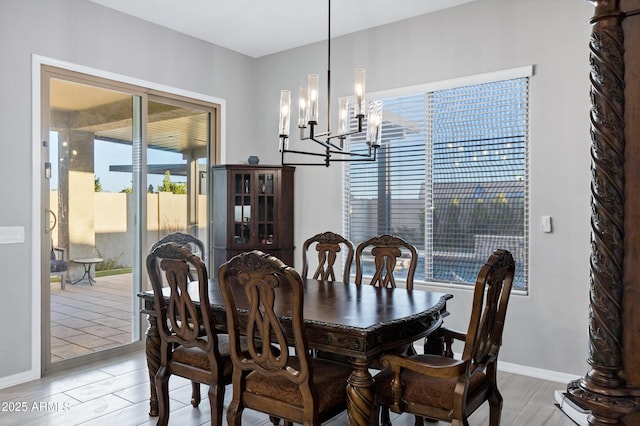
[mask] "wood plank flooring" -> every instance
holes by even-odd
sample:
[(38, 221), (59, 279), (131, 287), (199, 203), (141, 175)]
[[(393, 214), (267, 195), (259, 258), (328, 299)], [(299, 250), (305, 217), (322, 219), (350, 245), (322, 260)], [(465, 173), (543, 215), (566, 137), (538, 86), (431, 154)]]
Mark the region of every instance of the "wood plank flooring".
[[(0, 390), (0, 425), (56, 425), (95, 425), (116, 426), (155, 425), (157, 419), (148, 416), (149, 381), (144, 353), (140, 352), (50, 375), (32, 382)], [(504, 398), (502, 425), (535, 426), (574, 426), (573, 422), (554, 405), (554, 390), (566, 389), (566, 384), (534, 379), (524, 376), (507, 373), (499, 373), (499, 386)], [(171, 411), (169, 424), (183, 426), (210, 425), (209, 403), (204, 398), (199, 408), (195, 409), (190, 405), (191, 383), (179, 377), (172, 377), (170, 381)], [(242, 423), (249, 426), (266, 426), (271, 424), (266, 415), (245, 409)], [(486, 404), (470, 418), (470, 425), (488, 425), (488, 408)], [(393, 425), (406, 426), (413, 425), (413, 416), (392, 414)], [(347, 417), (344, 413), (325, 424), (332, 426), (347, 425)], [(225, 393), (227, 404), (231, 396), (230, 385)], [(202, 395), (206, 399), (206, 387), (202, 388)]]

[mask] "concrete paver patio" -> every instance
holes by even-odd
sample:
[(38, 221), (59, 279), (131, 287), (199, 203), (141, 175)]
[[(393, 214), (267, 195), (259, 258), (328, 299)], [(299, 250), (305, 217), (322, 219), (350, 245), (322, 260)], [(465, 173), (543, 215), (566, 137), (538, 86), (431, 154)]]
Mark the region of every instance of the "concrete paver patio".
[(133, 322), (132, 320), (133, 300), (131, 288), (133, 275), (128, 273), (95, 278), (97, 282), (91, 287), (86, 280), (74, 285), (67, 284), (65, 290), (61, 290), (59, 282), (51, 282), (51, 361), (54, 362), (102, 350), (131, 342)]

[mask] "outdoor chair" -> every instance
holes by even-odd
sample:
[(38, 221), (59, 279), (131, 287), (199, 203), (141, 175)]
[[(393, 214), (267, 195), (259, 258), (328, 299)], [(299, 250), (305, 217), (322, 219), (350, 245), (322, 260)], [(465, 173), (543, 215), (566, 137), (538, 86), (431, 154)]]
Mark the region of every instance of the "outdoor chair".
[(64, 290), (66, 286), (66, 277), (68, 269), (68, 262), (66, 259), (66, 250), (62, 248), (52, 247), (50, 255), (50, 275), (59, 276), (60, 281), (61, 285), (61, 289)]

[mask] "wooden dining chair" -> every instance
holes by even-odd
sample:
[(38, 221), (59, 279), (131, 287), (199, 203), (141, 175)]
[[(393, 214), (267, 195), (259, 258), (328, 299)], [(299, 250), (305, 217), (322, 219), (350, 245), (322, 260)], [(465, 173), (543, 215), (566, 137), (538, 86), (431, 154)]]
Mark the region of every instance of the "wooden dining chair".
[[(147, 269), (154, 293), (154, 305), (157, 313), (160, 342), (160, 365), (155, 377), (159, 412), (158, 425), (167, 425), (169, 416), (169, 402), (168, 383), (171, 375), (177, 375), (198, 383), (208, 384), (212, 425), (222, 425), (223, 402), (225, 385), (231, 383), (232, 364), (229, 353), (229, 340), (227, 335), (217, 335), (213, 315), (207, 308), (209, 304), (208, 274), (202, 259), (180, 244), (170, 242), (161, 245), (157, 245), (147, 258)], [(197, 290), (202, 309), (196, 307), (188, 290), (190, 269), (197, 271)], [(169, 298), (167, 302), (163, 296), (163, 281), (168, 284)], [(199, 386), (197, 398), (192, 399), (192, 404), (195, 408), (200, 404)]]
[[(156, 247), (169, 242), (173, 242), (189, 248), (193, 253), (198, 255), (205, 262), (205, 250), (204, 243), (200, 240), (192, 235), (181, 232), (174, 232), (166, 235), (152, 245), (151, 250), (152, 252)], [(192, 384), (192, 403), (194, 407), (198, 406), (201, 399), (200, 387), (200, 383), (194, 381)], [(188, 277), (190, 281), (195, 280), (194, 276), (198, 274), (192, 266), (188, 272)], [(204, 335), (204, 330), (201, 330), (201, 335)]]
[(380, 236), (373, 237), (368, 240), (358, 244), (355, 252), (356, 262), (356, 276), (355, 280), (356, 284), (361, 284), (364, 274), (365, 262), (364, 258), (371, 256), (373, 259), (374, 267), (370, 284), (375, 286), (384, 287), (396, 287), (396, 279), (394, 275), (395, 270), (398, 263), (403, 256), (403, 252), (408, 252), (408, 263), (406, 279), (406, 288), (410, 291), (413, 287), (413, 281), (418, 260), (418, 256), (416, 248), (401, 238), (385, 234)]
[[(228, 425), (240, 426), (244, 407), (269, 414), (275, 425), (281, 419), (285, 419), (285, 425), (295, 422), (305, 425), (318, 425), (345, 410), (347, 400), (346, 391), (347, 379), (353, 369), (349, 366), (311, 357), (305, 328), (303, 307), (304, 290), (302, 280), (297, 272), (278, 259), (256, 250), (237, 255), (221, 266), (218, 277), (226, 309), (228, 330), (231, 338), (231, 355), (233, 363), (233, 397), (227, 412)], [(239, 344), (240, 333), (246, 333), (249, 350), (247, 354), (241, 352)], [(271, 344), (258, 347), (259, 342), (270, 342)]]
[[(397, 288), (395, 274), (397, 263), (408, 257), (406, 280), (406, 290), (413, 291), (413, 280), (418, 260), (418, 255), (415, 247), (399, 237), (385, 234), (373, 237), (359, 244), (356, 248), (355, 254), (356, 260), (356, 274), (355, 283), (361, 285), (365, 274), (365, 263), (371, 256), (373, 260), (373, 269), (370, 284), (382, 288)], [(402, 355), (412, 355), (417, 353), (412, 343), (389, 349), (385, 352)], [(379, 358), (371, 362), (371, 369), (382, 369)]]
[(173, 232), (163, 237), (152, 245), (151, 250), (152, 251), (157, 247), (168, 242), (172, 242), (189, 247), (192, 252), (200, 257), (204, 262), (205, 258), (205, 250), (204, 243), (199, 239), (192, 235), (186, 233), (180, 232)]
[[(499, 426), (502, 406), (502, 397), (498, 389), (496, 376), (498, 352), (502, 343), (502, 335), (515, 267), (511, 253), (505, 250), (496, 250), (479, 272), (475, 285), (472, 310), (466, 334), (441, 327), (433, 336), (442, 342), (442, 348), (438, 354), (428, 353), (406, 357), (385, 354), (381, 359), (386, 368), (376, 375), (374, 384), (376, 409), (382, 408), (382, 425), (390, 425), (388, 408), (397, 413), (409, 412), (417, 416), (416, 424), (421, 424), (422, 417), (449, 422), (455, 425), (468, 425), (467, 417), (487, 400), (490, 408), (490, 426)], [(465, 342), (460, 360), (453, 359), (452, 343), (456, 340)], [(425, 346), (425, 353), (431, 349)]]
[(302, 248), (303, 261), (302, 278), (307, 278), (309, 270), (309, 248), (314, 247), (317, 252), (318, 258), (318, 265), (313, 275), (313, 279), (336, 281), (336, 274), (334, 270), (334, 265), (339, 253), (344, 249), (346, 250), (346, 256), (344, 263), (342, 280), (345, 284), (349, 282), (351, 266), (354, 254), (354, 248), (353, 243), (338, 234), (331, 232), (324, 232), (313, 236), (305, 241)]

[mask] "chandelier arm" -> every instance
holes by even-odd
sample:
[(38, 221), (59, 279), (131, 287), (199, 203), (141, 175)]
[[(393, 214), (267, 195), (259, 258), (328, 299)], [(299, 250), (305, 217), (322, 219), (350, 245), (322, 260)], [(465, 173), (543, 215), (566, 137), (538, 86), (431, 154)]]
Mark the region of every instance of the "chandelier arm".
[(283, 153), (283, 157), (281, 163), (285, 166), (322, 166), (329, 167), (330, 162), (373, 162), (377, 161), (375, 151), (373, 157), (357, 158), (358, 159), (346, 158), (331, 158), (329, 159), (325, 158), (325, 162), (321, 163), (296, 162), (288, 162), (284, 160), (284, 150)]
[(314, 133), (304, 137), (303, 139), (310, 139), (315, 140), (316, 137), (321, 137), (330, 136), (330, 133), (326, 132), (321, 133), (317, 134)]
[(327, 145), (332, 148), (333, 148), (338, 151), (330, 151), (333, 152), (342, 153), (344, 152), (344, 148), (338, 145), (334, 144), (330, 142), (330, 138), (328, 138), (327, 141)]
[(348, 158), (333, 158), (329, 161), (331, 162), (375, 162), (376, 160), (376, 156), (374, 155), (373, 157), (357, 158), (358, 159)]
[[(327, 157), (328, 154), (337, 154), (351, 156), (367, 158), (371, 157), (373, 151), (373, 158), (375, 158), (377, 153), (377, 147), (372, 148), (370, 146), (367, 153), (362, 153), (346, 151), (333, 150), (329, 150), (325, 153), (305, 151), (286, 149), (281, 150), (284, 153), (291, 153), (296, 154), (318, 156), (323, 157)], [(334, 159), (330, 159), (330, 161), (348, 161), (348, 159), (341, 160), (341, 159), (336, 158)]]
[(283, 161), (282, 164), (284, 166), (322, 166), (329, 167), (324, 163), (307, 163), (291, 162), (287, 162)]
[(310, 140), (318, 144), (327, 149), (330, 149), (331, 145), (326, 141), (321, 140), (317, 139), (314, 137), (309, 137), (308, 140)]
[[(282, 164), (284, 166), (323, 166), (328, 167), (327, 163), (315, 163), (293, 162), (289, 162), (283, 161)], [(377, 160), (373, 158), (359, 159), (333, 159), (329, 161), (331, 162), (337, 161), (342, 162), (374, 162)]]
[[(358, 157), (363, 157), (367, 158), (371, 157), (372, 153), (371, 151), (372, 151), (371, 147), (369, 147), (369, 152), (367, 153), (361, 153), (346, 151), (338, 151), (330, 150), (329, 152), (331, 153), (344, 155)], [(376, 158), (377, 148), (373, 147), (373, 158)], [(334, 161), (350, 161), (350, 159), (334, 159), (336, 160), (331, 160)]]
[(326, 154), (324, 153), (320, 153), (304, 151), (292, 150), (287, 149), (283, 149), (282, 153), (289, 153), (307, 155), (318, 156), (322, 157), (326, 157)]
[(346, 136), (350, 136), (356, 134), (358, 134), (362, 132), (362, 123), (360, 118), (359, 117), (358, 124), (358, 128), (355, 130), (348, 132), (334, 135), (326, 134), (322, 134), (317, 136), (327, 136), (327, 142), (327, 143), (335, 148), (339, 149), (341, 149), (336, 146), (328, 142), (329, 140), (337, 138), (345, 138)]
[[(284, 166), (322, 166), (329, 167), (330, 163), (330, 154), (327, 152), (326, 154), (314, 153), (299, 151), (283, 149), (281, 152), (281, 164)], [(324, 157), (324, 162), (322, 163), (294, 162), (289, 162), (285, 161), (285, 153), (291, 153), (298, 154), (319, 156)]]
[[(336, 154), (352, 156), (361, 157), (367, 157), (365, 158), (371, 157), (372, 153), (371, 152), (371, 148), (368, 148), (370, 152), (366, 153), (360, 153), (347, 151), (333, 150), (329, 150), (329, 153)], [(328, 155), (325, 153), (295, 150), (287, 149), (283, 149), (282, 152), (287, 153), (325, 157)], [(374, 148), (373, 151), (374, 159), (376, 155), (377, 148)], [(329, 161), (341, 161), (338, 159), (332, 159)], [(349, 161), (345, 159), (344, 161)]]

